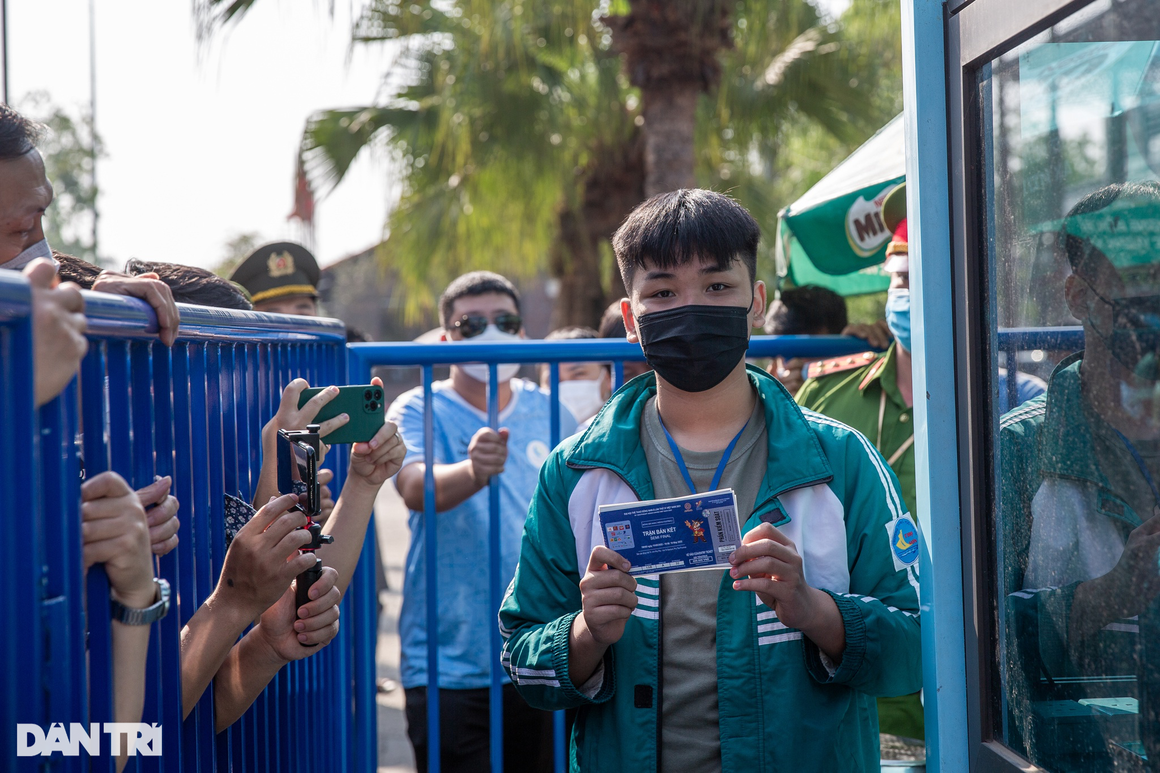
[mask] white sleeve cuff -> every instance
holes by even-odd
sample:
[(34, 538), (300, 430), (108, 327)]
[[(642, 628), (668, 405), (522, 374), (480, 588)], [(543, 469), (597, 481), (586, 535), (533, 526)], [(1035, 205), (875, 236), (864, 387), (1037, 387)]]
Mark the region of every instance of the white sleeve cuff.
[(818, 649), (818, 654), (821, 662), (827, 671), (829, 676), (833, 677), (840, 665), (834, 663), (819, 647)]
[(577, 688), (579, 692), (590, 700), (594, 699), (599, 693), (603, 686), (604, 668), (604, 663), (602, 659), (596, 670), (588, 680)]

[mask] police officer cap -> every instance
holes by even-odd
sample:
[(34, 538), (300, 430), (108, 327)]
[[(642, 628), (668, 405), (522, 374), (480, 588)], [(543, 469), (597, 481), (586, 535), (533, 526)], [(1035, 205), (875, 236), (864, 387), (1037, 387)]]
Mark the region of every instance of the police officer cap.
[(317, 288), (321, 272), (313, 255), (304, 246), (290, 242), (278, 242), (265, 245), (252, 252), (232, 273), (230, 280), (243, 286), (250, 294), (253, 303), (291, 296), (305, 295), (318, 298)]
[(909, 271), (908, 233), (906, 203), (906, 185), (904, 181), (894, 188), (882, 202), (882, 221), (893, 236), (886, 249), (887, 258), (883, 267), (887, 273), (904, 273)]

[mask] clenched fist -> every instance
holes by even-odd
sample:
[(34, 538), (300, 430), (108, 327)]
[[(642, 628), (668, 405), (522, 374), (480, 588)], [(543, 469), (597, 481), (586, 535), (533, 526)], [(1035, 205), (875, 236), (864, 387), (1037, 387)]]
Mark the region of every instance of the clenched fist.
[(476, 485), (481, 488), (487, 485), (493, 475), (497, 475), (503, 472), (507, 457), (507, 442), (511, 432), (506, 428), (501, 428), (497, 431), (486, 427), (476, 432), (469, 443), (468, 454), (472, 469), (472, 477)]

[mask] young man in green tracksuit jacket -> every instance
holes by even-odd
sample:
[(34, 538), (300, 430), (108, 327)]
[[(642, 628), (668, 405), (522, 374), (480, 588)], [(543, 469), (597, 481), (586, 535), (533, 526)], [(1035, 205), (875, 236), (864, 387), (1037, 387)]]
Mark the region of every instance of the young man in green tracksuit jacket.
[[(747, 212), (727, 197), (706, 191), (682, 190), (654, 197), (637, 208), (617, 232), (613, 244), (629, 296), (622, 304), (629, 341), (639, 342), (655, 373), (637, 377), (612, 397), (587, 430), (563, 443), (544, 465), (525, 527), (519, 565), (500, 612), (504, 667), (527, 702), (545, 709), (579, 708), (571, 742), (571, 769), (577, 771), (877, 771), (879, 743), (875, 697), (911, 694), (921, 686), (916, 562), (920, 540), (889, 468), (865, 437), (838, 422), (798, 408), (777, 381), (743, 363), (750, 330), (761, 323), (767, 293), (754, 277), (759, 229)], [(744, 537), (726, 569), (630, 576), (628, 560), (604, 546), (598, 506), (703, 493), (714, 488), (734, 489)]]

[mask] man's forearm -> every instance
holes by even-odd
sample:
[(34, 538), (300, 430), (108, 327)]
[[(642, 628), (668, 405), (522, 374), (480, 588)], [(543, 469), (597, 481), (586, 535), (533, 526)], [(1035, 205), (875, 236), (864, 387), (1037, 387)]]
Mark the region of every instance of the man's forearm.
[(183, 717), (188, 716), (213, 678), (218, 672), (230, 651), (253, 617), (217, 598), (215, 593), (199, 608), (181, 633), (181, 665)]
[(598, 642), (593, 637), (586, 624), (583, 613), (574, 618), (569, 635), (569, 656), (568, 660), (569, 676), (574, 686), (578, 687), (588, 681), (597, 670), (609, 646)]
[(323, 528), (323, 533), (334, 536), (334, 542), (319, 549), (316, 553), (326, 566), (332, 566), (338, 573), (337, 588), (344, 594), (356, 568), (367, 533), (378, 489), (352, 476), (347, 480), (333, 511)]
[(809, 626), (801, 628), (803, 635), (810, 639), (829, 658), (836, 663), (840, 662), (845, 648), (845, 626), (836, 603), (828, 593), (815, 589), (818, 599), (815, 615)]
[[(483, 488), (474, 478), (471, 460), (466, 460), (453, 464), (434, 464), (436, 511), (443, 512), (458, 506)], [(406, 491), (400, 491), (409, 508), (416, 511), (423, 511), (425, 502), (424, 483), (425, 464), (420, 463), (409, 464), (406, 469), (415, 469), (407, 477), (405, 487)]]
[[(144, 702), (145, 674), (151, 625), (130, 626), (114, 621), (112, 627), (114, 698), (114, 715), (116, 723), (141, 723)], [(123, 769), (127, 760), (127, 749), (118, 760), (117, 771)]]
[(221, 732), (235, 722), (257, 698), (285, 663), (262, 641), (257, 626), (248, 632), (244, 638), (230, 649), (214, 680), (215, 722), (216, 732)]

